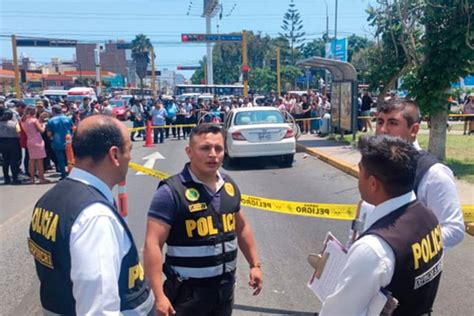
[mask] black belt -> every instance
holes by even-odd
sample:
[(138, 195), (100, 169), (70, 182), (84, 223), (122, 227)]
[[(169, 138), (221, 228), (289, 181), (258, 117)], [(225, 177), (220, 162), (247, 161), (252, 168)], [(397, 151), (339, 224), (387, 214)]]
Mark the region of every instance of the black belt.
[(192, 278), (184, 279), (183, 282), (184, 285), (199, 286), (214, 286), (227, 283), (234, 283), (235, 281), (235, 271), (231, 272), (228, 272), (214, 277), (202, 278)]

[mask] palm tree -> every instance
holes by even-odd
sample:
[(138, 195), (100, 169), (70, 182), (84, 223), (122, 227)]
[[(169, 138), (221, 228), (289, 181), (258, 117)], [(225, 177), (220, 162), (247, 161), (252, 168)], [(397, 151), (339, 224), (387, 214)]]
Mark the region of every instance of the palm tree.
[(146, 77), (147, 73), (148, 64), (150, 63), (150, 53), (152, 49), (152, 45), (150, 39), (143, 34), (138, 34), (132, 42), (132, 58), (136, 65), (136, 72), (140, 80), (140, 87), (142, 96), (143, 98), (143, 79)]

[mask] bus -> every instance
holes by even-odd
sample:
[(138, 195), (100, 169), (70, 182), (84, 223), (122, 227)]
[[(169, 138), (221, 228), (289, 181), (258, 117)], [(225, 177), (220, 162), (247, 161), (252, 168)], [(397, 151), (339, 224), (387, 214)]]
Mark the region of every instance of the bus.
[(239, 84), (231, 85), (215, 85), (193, 84), (177, 84), (175, 87), (175, 95), (179, 96), (180, 95), (188, 93), (211, 94), (217, 96), (226, 96), (224, 95), (231, 96), (229, 95), (238, 96), (243, 96), (243, 85)]

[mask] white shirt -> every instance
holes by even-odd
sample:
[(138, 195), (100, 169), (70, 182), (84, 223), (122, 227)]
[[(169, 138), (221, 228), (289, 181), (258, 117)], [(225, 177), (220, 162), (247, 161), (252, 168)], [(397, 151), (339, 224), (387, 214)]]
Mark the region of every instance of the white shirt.
[[(122, 259), (128, 252), (131, 246), (131, 242), (124, 228), (110, 208), (100, 203), (94, 203), (84, 209), (75, 221), (72, 227), (70, 237), (71, 273), (71, 278), (73, 285), (73, 295), (76, 301), (76, 314), (81, 315), (120, 315), (120, 301), (118, 283)], [(113, 204), (113, 195), (108, 186), (101, 180), (90, 173), (75, 167), (69, 177), (82, 182), (97, 189), (106, 197), (109, 202)]]
[[(435, 163), (423, 176), (418, 187), (417, 198), (423, 205), (432, 210), (440, 223), (443, 237), (443, 241), (445, 248), (450, 248), (460, 243), (464, 237), (465, 226), (458, 194), (456, 188), (452, 171), (446, 166), (440, 163)], [(417, 140), (413, 145), (417, 150), (421, 150)]]
[[(393, 250), (384, 240), (377, 236), (373, 235), (368, 235), (361, 238), (354, 243), (349, 250), (348, 259), (343, 269), (334, 293), (328, 296), (323, 304), (322, 309), (319, 315), (323, 316), (327, 315), (334, 316), (344, 315), (345, 316), (379, 315), (385, 303), (386, 299), (379, 289), (387, 286), (392, 279), (395, 267), (395, 256)], [(401, 196), (386, 201), (373, 208), (367, 215), (364, 227), (364, 232), (368, 229), (379, 219), (389, 214), (400, 207), (416, 199), (414, 192), (412, 191)]]

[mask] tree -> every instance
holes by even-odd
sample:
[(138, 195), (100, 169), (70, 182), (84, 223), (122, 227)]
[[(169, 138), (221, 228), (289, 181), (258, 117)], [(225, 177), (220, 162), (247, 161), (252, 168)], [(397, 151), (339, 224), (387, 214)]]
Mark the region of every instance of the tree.
[(370, 44), (370, 42), (367, 38), (359, 36), (355, 34), (353, 34), (348, 37), (347, 41), (348, 45), (348, 62), (351, 62), (353, 54), (358, 52), (362, 49), (363, 49), (367, 48)]
[(132, 42), (132, 58), (136, 65), (136, 72), (140, 80), (140, 85), (142, 97), (143, 97), (143, 79), (146, 77), (148, 65), (150, 62), (150, 53), (153, 47), (149, 39), (143, 34), (138, 34)]
[(314, 40), (308, 43), (303, 47), (302, 52), (304, 58), (309, 58), (314, 56), (323, 57), (325, 56), (325, 48), (326, 42), (322, 39), (314, 39)]
[(351, 63), (354, 67), (356, 69), (358, 78), (358, 82), (365, 84), (367, 81), (368, 83), (369, 62), (370, 51), (374, 48), (374, 44), (373, 44), (369, 46), (369, 47), (361, 49), (356, 52), (354, 52), (351, 59)]
[(276, 78), (275, 73), (271, 71), (269, 67), (265, 67), (263, 68), (256, 68), (252, 73), (249, 79), (249, 84), (254, 92), (265, 94), (271, 90), (276, 90)]
[[(474, 3), (470, 0), (397, 0), (393, 1), (385, 0), (379, 0), (379, 9), (369, 8), (369, 19), (376, 28), (376, 34), (379, 40), (369, 59), (370, 67), (369, 76), (373, 84), (383, 83), (385, 88), (390, 87), (400, 76), (404, 75), (404, 86), (408, 91), (410, 96), (416, 99), (423, 112), (431, 116), (431, 125), (428, 150), (440, 159), (445, 159), (447, 108), (447, 100), (450, 84), (469, 73), (474, 71), (474, 33), (472, 25), (474, 18)], [(379, 75), (375, 72), (380, 69)]]
[(291, 60), (292, 64), (295, 64), (297, 59), (298, 54), (304, 45), (304, 39), (305, 33), (306, 32), (302, 31), (303, 27), (303, 23), (300, 15), (298, 11), (295, 7), (294, 0), (291, 0), (288, 11), (285, 14), (283, 18), (283, 24), (281, 28), (284, 32), (278, 34), (282, 37), (285, 38), (289, 41), (291, 53)]

